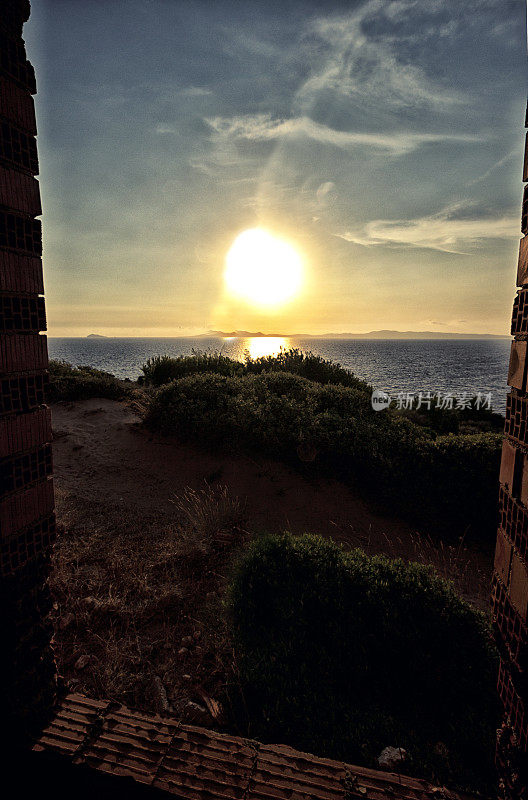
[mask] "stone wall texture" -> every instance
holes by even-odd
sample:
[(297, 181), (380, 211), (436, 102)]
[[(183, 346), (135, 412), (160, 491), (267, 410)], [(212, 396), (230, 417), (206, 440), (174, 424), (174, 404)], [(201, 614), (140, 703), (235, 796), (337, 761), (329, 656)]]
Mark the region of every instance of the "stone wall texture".
[(35, 119), (33, 95), (36, 91), (34, 71), (26, 56), (21, 29), (30, 12), (28, 0), (4, 0), (0, 14), (0, 601), (1, 605), (0, 638), (2, 645), (2, 679), (0, 683), (0, 705), (4, 730), (8, 729), (14, 742), (21, 743), (32, 738), (47, 720), (56, 701), (56, 675), (51, 643), (52, 631), (45, 621), (51, 601), (47, 587), (50, 551), (55, 534), (50, 415), (44, 404), (48, 365), (45, 306), (43, 296), (41, 222), (37, 218), (41, 213)]

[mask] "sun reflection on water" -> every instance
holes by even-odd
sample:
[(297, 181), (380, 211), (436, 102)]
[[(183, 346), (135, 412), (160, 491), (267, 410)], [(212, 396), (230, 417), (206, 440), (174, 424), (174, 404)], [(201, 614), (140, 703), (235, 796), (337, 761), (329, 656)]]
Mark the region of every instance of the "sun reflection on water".
[(251, 358), (255, 359), (260, 357), (273, 356), (278, 354), (281, 349), (286, 350), (290, 348), (289, 338), (284, 337), (255, 337), (242, 340), (244, 349), (248, 351)]

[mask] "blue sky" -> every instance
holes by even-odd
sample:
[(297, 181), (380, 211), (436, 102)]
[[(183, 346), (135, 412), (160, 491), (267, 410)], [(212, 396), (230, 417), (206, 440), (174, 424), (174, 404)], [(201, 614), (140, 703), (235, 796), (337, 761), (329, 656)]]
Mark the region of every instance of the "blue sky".
[[(210, 328), (255, 328), (285, 332), (365, 331), (382, 328), (507, 333), (512, 303), (520, 220), (522, 154), (524, 142), (526, 24), (524, 0), (366, 0), (362, 2), (199, 2), (172, 0), (33, 0), (31, 19), (24, 29), (28, 53), (38, 72), (37, 117), (43, 205), (45, 273), (50, 335), (177, 335)], [(304, 256), (306, 280), (302, 293), (288, 305), (266, 312), (224, 297), (224, 256), (238, 233), (258, 225), (289, 241)]]

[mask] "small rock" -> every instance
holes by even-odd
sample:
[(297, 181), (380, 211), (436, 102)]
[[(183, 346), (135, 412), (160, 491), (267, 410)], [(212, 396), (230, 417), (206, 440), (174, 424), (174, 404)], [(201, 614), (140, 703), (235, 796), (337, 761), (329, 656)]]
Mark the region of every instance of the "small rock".
[(88, 665), (97, 661), (96, 656), (84, 654), (78, 658), (75, 664), (75, 669), (79, 671), (85, 669)]
[(208, 711), (202, 706), (189, 700), (184, 709), (184, 716), (186, 721), (201, 725), (207, 726), (210, 722), (210, 717)]
[(401, 748), (396, 748), (389, 746), (382, 751), (377, 760), (380, 768), (392, 771), (397, 769), (407, 758), (407, 753), (405, 749)]

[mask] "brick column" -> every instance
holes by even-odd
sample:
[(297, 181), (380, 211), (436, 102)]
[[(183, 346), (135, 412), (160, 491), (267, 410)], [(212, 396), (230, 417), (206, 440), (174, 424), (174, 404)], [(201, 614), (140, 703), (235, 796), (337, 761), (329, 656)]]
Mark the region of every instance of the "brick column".
[(51, 427), (49, 410), (43, 405), (47, 376), (47, 340), (40, 332), (46, 329), (41, 256), (42, 251), (39, 184), (34, 176), (38, 173), (35, 117), (33, 95), (36, 90), (34, 71), (26, 56), (21, 28), (31, 12), (28, 0), (4, 0), (0, 17), (0, 609), (1, 674), (0, 685), (0, 712), (3, 732), (15, 745), (22, 744), (39, 731), (56, 699), (56, 675), (51, 643), (51, 630), (45, 619), (51, 605), (47, 585), (50, 550), (55, 530), (51, 451)]
[[(508, 384), (511, 388), (507, 401), (505, 429), (500, 475), (499, 522), (492, 589), (494, 630), (501, 657), (498, 682), (498, 689), (504, 712), (503, 723), (498, 735), (497, 750), (497, 763), (503, 796), (512, 799), (527, 796), (528, 788), (528, 506), (528, 388), (527, 377), (528, 355), (528, 184), (524, 190), (521, 225), (522, 238), (520, 242), (517, 276), (518, 291), (514, 301), (511, 332), (513, 336), (508, 374)], [(527, 133), (523, 173), (523, 181), (528, 183), (528, 137)], [(526, 124), (528, 128), (528, 110)]]

